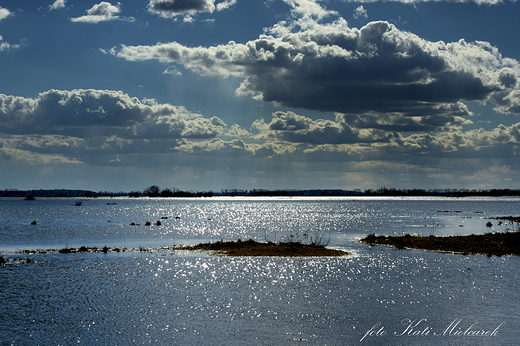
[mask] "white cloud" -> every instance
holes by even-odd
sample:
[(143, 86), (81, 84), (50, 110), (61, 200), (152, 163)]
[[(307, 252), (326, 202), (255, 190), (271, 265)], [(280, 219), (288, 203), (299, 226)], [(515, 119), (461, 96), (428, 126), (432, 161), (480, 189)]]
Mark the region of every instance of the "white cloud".
[(317, 20), (321, 20), (331, 15), (337, 15), (337, 12), (328, 10), (319, 4), (320, 0), (282, 0), (290, 6), (291, 6), (293, 15), (297, 17), (306, 19), (313, 18)]
[(2, 36), (0, 34), (0, 52), (3, 51), (7, 51), (12, 49), (16, 49), (20, 48), (21, 45), (19, 44), (14, 45), (4, 41)]
[(122, 17), (115, 15), (121, 12), (121, 3), (117, 3), (115, 6), (110, 3), (104, 1), (100, 3), (93, 6), (88, 10), (86, 15), (80, 17), (70, 18), (72, 22), (97, 23), (106, 21), (121, 20), (130, 21), (134, 21), (134, 17)]
[[(437, 2), (460, 3), (464, 3), (473, 2), (479, 5), (495, 5), (503, 3), (508, 0), (342, 0), (346, 2), (361, 3), (387, 2), (399, 2), (407, 4), (421, 3), (426, 2)], [(517, 0), (509, 0), (514, 2)]]
[(219, 11), (227, 9), (233, 6), (237, 3), (238, 0), (228, 0), (221, 2), (217, 4), (216, 5), (216, 10)]
[(354, 12), (354, 15), (353, 15), (355, 19), (360, 18), (368, 18), (368, 14), (366, 9), (361, 5), (357, 7)]
[(66, 4), (67, 0), (55, 0), (53, 4), (49, 5), (49, 10), (55, 10), (62, 9), (66, 7)]
[(8, 9), (0, 7), (0, 20), (2, 20), (8, 17), (13, 14), (8, 10)]
[(189, 141), (185, 141), (180, 145), (176, 149), (182, 152), (194, 155), (210, 155), (229, 156), (233, 157), (240, 156), (249, 156), (254, 154), (253, 146), (247, 144), (243, 141), (239, 139), (235, 139), (230, 141), (225, 141), (216, 137), (215, 139), (197, 142)]
[[(4, 41), (3, 37), (0, 34), (0, 52), (18, 48), (21, 46), (19, 45), (13, 45), (9, 43)], [(0, 21), (12, 15), (12, 14), (8, 9), (0, 7)]]
[(63, 155), (55, 155), (41, 154), (35, 153), (25, 150), (16, 149), (10, 148), (0, 148), (0, 157), (4, 160), (9, 160), (21, 161), (30, 165), (45, 164), (57, 165), (62, 164), (77, 164), (81, 163), (80, 161), (62, 156)]
[(178, 68), (173, 67), (171, 68), (166, 68), (163, 72), (163, 74), (172, 75), (182, 76), (182, 72), (177, 69)]

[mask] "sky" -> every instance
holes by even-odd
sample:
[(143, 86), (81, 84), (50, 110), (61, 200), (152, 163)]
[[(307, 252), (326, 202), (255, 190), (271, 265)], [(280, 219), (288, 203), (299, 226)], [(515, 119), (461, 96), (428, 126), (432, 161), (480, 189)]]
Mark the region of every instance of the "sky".
[(151, 185), (184, 190), (203, 191), (227, 189), (362, 189), (387, 188), (462, 189), (520, 188), (520, 87), (519, 2), (506, 0), (396, 1), (360, 0), (131, 0), (112, 1), (80, 0), (0, 1), (0, 189), (85, 189), (97, 191), (140, 191)]

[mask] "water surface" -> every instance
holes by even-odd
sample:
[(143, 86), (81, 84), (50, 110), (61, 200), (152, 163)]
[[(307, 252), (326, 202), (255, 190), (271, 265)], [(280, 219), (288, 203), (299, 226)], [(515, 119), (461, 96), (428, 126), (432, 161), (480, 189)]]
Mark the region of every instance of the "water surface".
[[(75, 199), (39, 199), (32, 201), (1, 199), (0, 247), (7, 258), (26, 257), (12, 252), (17, 249), (74, 246), (114, 246), (143, 247), (195, 242), (199, 240), (276, 239), (303, 232), (327, 234), (331, 246), (351, 251), (351, 256), (331, 258), (221, 257), (181, 251), (30, 255), (37, 263), (16, 263), (0, 267), (0, 337), (1, 345), (117, 345), (170, 344), (233, 345), (516, 345), (520, 335), (519, 258), (451, 255), (415, 250), (395, 250), (385, 247), (372, 247), (355, 241), (366, 233), (391, 234), (411, 233), (444, 235), (477, 233), (515, 229), (514, 225), (487, 219), (492, 216), (520, 215), (518, 199), (382, 198), (284, 198), (138, 199), (86, 199), (77, 207)], [(488, 331), (488, 336), (475, 335), (477, 331)]]

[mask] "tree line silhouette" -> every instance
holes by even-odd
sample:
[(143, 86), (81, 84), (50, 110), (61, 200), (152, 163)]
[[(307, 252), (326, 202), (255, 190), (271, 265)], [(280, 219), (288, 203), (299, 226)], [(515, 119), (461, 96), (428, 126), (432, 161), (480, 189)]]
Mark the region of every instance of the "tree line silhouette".
[(389, 188), (383, 187), (376, 189), (369, 189), (362, 191), (359, 189), (353, 190), (331, 189), (277, 189), (273, 190), (265, 189), (254, 189), (250, 190), (240, 189), (223, 189), (219, 191), (200, 191), (198, 192), (181, 190), (177, 188), (161, 188), (157, 185), (152, 185), (141, 191), (123, 192), (111, 192), (105, 191), (101, 192), (97, 192), (86, 190), (68, 190), (62, 189), (46, 190), (42, 189), (36, 190), (22, 190), (12, 189), (0, 190), (0, 197), (114, 197), (119, 196), (142, 197), (202, 197), (225, 196), (251, 196), (255, 197), (298, 196), (435, 196), (458, 197), (483, 196), (520, 196), (520, 189), (514, 189), (403, 189)]

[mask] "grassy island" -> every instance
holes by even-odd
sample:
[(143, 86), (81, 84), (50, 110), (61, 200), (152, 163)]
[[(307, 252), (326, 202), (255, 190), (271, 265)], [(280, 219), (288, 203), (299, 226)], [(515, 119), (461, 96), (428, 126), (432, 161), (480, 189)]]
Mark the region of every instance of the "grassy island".
[(252, 239), (245, 241), (240, 240), (234, 241), (219, 241), (211, 243), (204, 243), (188, 246), (181, 246), (174, 248), (177, 250), (200, 250), (213, 251), (217, 254), (221, 255), (236, 256), (282, 256), (286, 257), (307, 256), (337, 256), (348, 255), (349, 253), (341, 250), (326, 248), (325, 246), (317, 244), (307, 244), (299, 242), (281, 242), (277, 243), (271, 242), (258, 242)]
[[(199, 250), (206, 251), (210, 251), (218, 255), (237, 256), (273, 256), (294, 257), (298, 256), (302, 257), (311, 256), (339, 256), (348, 255), (348, 252), (340, 250), (327, 248), (321, 243), (308, 243), (295, 241), (274, 243), (275, 242), (258, 242), (252, 239), (245, 241), (238, 240), (236, 241), (221, 241), (202, 243), (195, 245), (186, 245), (151, 248), (139, 248), (129, 249), (124, 247), (120, 248), (103, 247), (103, 248), (81, 246), (80, 248), (67, 247), (60, 249), (48, 249), (22, 250), (18, 253), (25, 254), (35, 254), (58, 253), (68, 254), (73, 253), (100, 252), (104, 253), (113, 252), (143, 252), (166, 251), (184, 250), (193, 251)], [(3, 264), (0, 258), (0, 265)]]
[(503, 233), (487, 233), (478, 235), (442, 236), (416, 236), (407, 234), (403, 236), (386, 236), (371, 234), (359, 241), (372, 245), (385, 245), (392, 246), (398, 249), (403, 249), (407, 248), (445, 252), (460, 254), (481, 254), (490, 256), (515, 255), (520, 255), (520, 232), (507, 232)]

